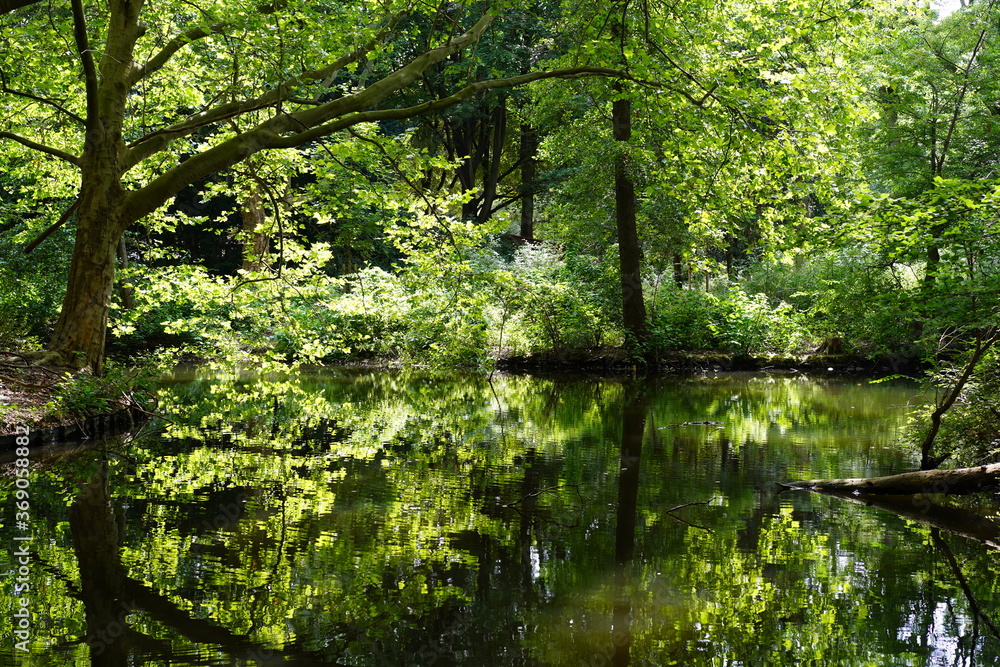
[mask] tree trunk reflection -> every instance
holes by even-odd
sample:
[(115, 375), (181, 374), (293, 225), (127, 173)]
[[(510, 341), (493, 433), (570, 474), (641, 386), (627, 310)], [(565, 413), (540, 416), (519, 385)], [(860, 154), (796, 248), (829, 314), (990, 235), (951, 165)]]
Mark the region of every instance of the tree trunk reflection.
[(613, 646), (612, 665), (622, 667), (630, 664), (631, 634), (631, 600), (627, 591), (627, 569), (631, 563), (634, 551), (641, 454), (648, 404), (643, 386), (626, 387), (626, 395), (624, 403), (620, 460), (620, 469), (616, 516), (614, 595), (612, 633)]

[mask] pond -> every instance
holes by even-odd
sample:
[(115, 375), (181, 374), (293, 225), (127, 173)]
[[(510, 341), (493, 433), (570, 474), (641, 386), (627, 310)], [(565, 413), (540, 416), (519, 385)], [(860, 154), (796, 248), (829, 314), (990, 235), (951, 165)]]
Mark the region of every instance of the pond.
[[(901, 431), (918, 393), (911, 384), (761, 375), (670, 377), (644, 381), (561, 377), (496, 377), (326, 370), (292, 376), (210, 373), (181, 374), (166, 381), (160, 408), (165, 417), (126, 437), (65, 457), (32, 452), (29, 525), (13, 525), (15, 484), (4, 477), (1, 538), (9, 555), (30, 543), (30, 566), (8, 558), (1, 600), (5, 621), (28, 609), (27, 644), (4, 641), (0, 662), (25, 665), (459, 665), (494, 666), (569, 665), (982, 665), (1000, 656), (997, 542), (955, 532), (921, 518), (938, 499), (907, 500), (919, 511), (901, 512), (806, 492), (777, 493), (777, 481), (887, 474), (914, 468), (916, 459), (900, 445)], [(996, 527), (993, 497), (979, 501), (978, 519)]]

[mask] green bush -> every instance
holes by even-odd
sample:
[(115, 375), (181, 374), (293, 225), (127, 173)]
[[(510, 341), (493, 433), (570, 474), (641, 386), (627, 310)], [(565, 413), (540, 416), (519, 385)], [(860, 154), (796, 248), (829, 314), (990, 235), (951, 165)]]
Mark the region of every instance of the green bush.
[(495, 308), (501, 310), (508, 309), (512, 315), (508, 336), (509, 345), (520, 352), (564, 354), (620, 342), (622, 333), (614, 324), (618, 315), (611, 311), (614, 305), (603, 288), (604, 282), (590, 282), (602, 273), (602, 266), (593, 258), (576, 256), (571, 261), (556, 248), (545, 245), (520, 247), (512, 260), (485, 278), (498, 288), (493, 297)]
[(86, 371), (70, 374), (56, 387), (49, 405), (50, 412), (57, 418), (79, 418), (108, 413), (122, 408), (137, 397), (149, 396), (157, 380), (164, 369), (161, 363), (149, 358), (132, 360), (127, 364), (120, 364), (111, 359), (107, 359), (102, 377), (95, 377)]
[(133, 293), (133, 308), (124, 311), (118, 303), (113, 303), (111, 315), (111, 331), (114, 345), (130, 351), (147, 349), (152, 346), (175, 345), (186, 345), (208, 349), (219, 345), (224, 335), (232, 335), (233, 319), (236, 310), (231, 291), (226, 279), (210, 276), (204, 268), (183, 264), (182, 266), (156, 268), (136, 267), (127, 274)]
[(660, 351), (721, 351), (734, 354), (751, 354), (787, 352), (795, 349), (802, 343), (805, 334), (800, 315), (787, 303), (772, 304), (765, 294), (749, 294), (735, 285), (717, 294), (698, 290), (680, 289), (670, 283), (658, 289), (649, 308), (651, 314), (650, 321), (651, 343)]
[(744, 355), (766, 353), (780, 353), (793, 351), (805, 339), (805, 332), (799, 321), (801, 317), (789, 304), (782, 302), (773, 307), (765, 294), (748, 295), (740, 289), (733, 288), (718, 302), (716, 332), (722, 348), (731, 353)]
[(655, 301), (649, 309), (651, 314), (650, 323), (651, 342), (657, 349), (665, 351), (691, 351), (717, 349), (719, 344), (717, 315), (720, 301), (715, 295), (697, 290), (681, 289), (671, 286), (657, 290)]
[(917, 281), (918, 271), (911, 267), (888, 264), (873, 253), (861, 248), (855, 248), (821, 253), (800, 259), (794, 263), (760, 262), (749, 267), (741, 283), (746, 293), (764, 293), (773, 307), (784, 301), (802, 314), (801, 323), (807, 335), (815, 340), (840, 336), (848, 349), (867, 355), (896, 354), (915, 349), (913, 322), (919, 319), (919, 306), (913, 300), (913, 289)]

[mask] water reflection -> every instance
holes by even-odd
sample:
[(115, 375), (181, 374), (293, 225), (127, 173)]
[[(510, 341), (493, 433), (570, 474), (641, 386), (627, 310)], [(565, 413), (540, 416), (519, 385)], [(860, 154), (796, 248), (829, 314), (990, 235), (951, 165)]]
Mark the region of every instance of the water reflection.
[(32, 479), (37, 499), (34, 657), (36, 664), (149, 665), (724, 665), (980, 664), (998, 652), (994, 621), (999, 600), (993, 533), (956, 507), (879, 508), (811, 494), (775, 494), (777, 480), (886, 474), (913, 465), (895, 446), (912, 387), (750, 376), (632, 381), (452, 377), (319, 373), (299, 376), (201, 376), (171, 385), (162, 432), (54, 463)]

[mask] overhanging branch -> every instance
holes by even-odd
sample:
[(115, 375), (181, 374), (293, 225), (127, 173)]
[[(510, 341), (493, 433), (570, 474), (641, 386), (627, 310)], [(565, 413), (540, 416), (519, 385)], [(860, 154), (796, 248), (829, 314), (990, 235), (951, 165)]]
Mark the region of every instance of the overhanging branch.
[(8, 13), (22, 7), (38, 4), (42, 0), (0, 0), (0, 15)]
[(230, 23), (224, 22), (218, 22), (206, 27), (200, 26), (189, 30), (173, 38), (154, 56), (142, 66), (134, 69), (129, 77), (128, 86), (132, 87), (141, 80), (160, 69), (183, 47), (193, 42), (204, 38), (210, 35), (218, 34), (224, 31)]
[[(395, 91), (404, 88), (420, 78), (429, 67), (442, 61), (477, 40), (495, 18), (494, 14), (486, 14), (467, 32), (445, 44), (425, 52), (394, 72), (354, 94), (293, 114), (283, 114), (270, 118), (252, 129), (194, 156), (178, 165), (128, 196), (126, 206), (128, 221), (135, 221), (150, 213), (183, 188), (199, 179), (232, 166), (261, 150), (280, 147), (278, 143), (283, 134), (317, 126), (333, 118), (348, 116), (362, 109), (373, 107)], [(133, 147), (124, 162), (129, 168), (148, 153), (148, 146), (137, 145)], [(258, 102), (279, 100), (284, 93), (278, 92), (272, 97), (265, 96), (258, 98)], [(328, 131), (336, 131), (362, 121), (357, 120)], [(164, 145), (171, 139), (163, 137)]]
[[(255, 98), (228, 103), (205, 110), (180, 122), (154, 131), (129, 144), (129, 151), (124, 161), (126, 170), (137, 164), (147, 157), (164, 149), (172, 142), (205, 127), (249, 113), (271, 107), (292, 99), (292, 92), (299, 85), (318, 82), (329, 82), (336, 73), (344, 67), (360, 60), (391, 32), (399, 20), (398, 16), (392, 18), (368, 42), (321, 68), (305, 72), (284, 81), (269, 91)], [(185, 36), (178, 36), (150, 63), (158, 62), (157, 69), (163, 66), (173, 54), (193, 39), (184, 42)], [(148, 66), (136, 75), (135, 82), (154, 71)], [(226, 27), (225, 22), (212, 25), (220, 32)], [(191, 37), (201, 29), (189, 31)]]
[(54, 100), (11, 88), (8, 86), (6, 76), (2, 69), (0, 71), (0, 92), (32, 100), (51, 107), (64, 114), (81, 125), (85, 125), (85, 120), (78, 115), (67, 109), (58, 102)]
[(83, 66), (86, 90), (86, 100), (88, 132), (97, 124), (99, 115), (98, 108), (98, 98), (99, 82), (93, 55), (90, 51), (86, 20), (82, 0), (71, 0), (74, 22), (74, 35), (78, 52)]
[(579, 67), (566, 69), (537, 72), (517, 76), (473, 83), (447, 97), (429, 101), (406, 108), (358, 112), (296, 134), (276, 139), (268, 144), (268, 148), (289, 148), (296, 147), (360, 123), (381, 121), (406, 119), (447, 108), (481, 92), (518, 86), (535, 81), (554, 78), (567, 79), (595, 76), (604, 76), (622, 78), (628, 78), (627, 74), (619, 70), (600, 67)]

